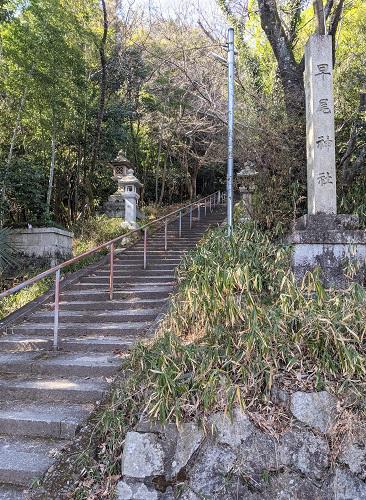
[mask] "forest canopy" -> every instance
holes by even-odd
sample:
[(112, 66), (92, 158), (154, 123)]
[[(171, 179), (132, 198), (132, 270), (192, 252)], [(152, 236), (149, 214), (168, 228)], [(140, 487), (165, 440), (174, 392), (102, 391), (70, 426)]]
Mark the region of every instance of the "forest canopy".
[[(144, 185), (141, 202), (161, 204), (181, 201), (225, 187), (226, 135), (226, 67), (222, 60), (226, 55), (226, 27), (233, 24), (236, 34), (236, 49), (235, 168), (237, 172), (247, 161), (254, 162), (259, 173), (255, 204), (258, 220), (265, 226), (284, 225), (305, 209), (305, 127), (303, 72), (304, 44), (315, 28), (312, 3), (302, 0), (212, 0), (223, 15), (216, 22), (191, 6), (174, 13), (143, 9), (136, 2), (119, 0), (1, 0), (0, 5), (0, 107), (0, 169), (1, 173), (0, 222), (6, 225), (22, 222), (47, 224), (52, 220), (67, 226), (96, 212), (116, 187), (111, 175), (110, 162), (122, 148)], [(365, 2), (361, 0), (328, 0), (324, 3), (327, 31), (334, 39), (337, 160), (340, 211), (366, 213), (365, 184), (366, 136), (365, 132), (366, 52)]]

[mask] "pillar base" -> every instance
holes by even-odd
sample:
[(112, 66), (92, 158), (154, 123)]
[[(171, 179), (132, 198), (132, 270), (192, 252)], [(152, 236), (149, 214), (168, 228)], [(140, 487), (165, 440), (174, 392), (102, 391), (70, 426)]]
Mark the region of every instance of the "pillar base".
[(347, 288), (353, 281), (364, 285), (365, 275), (366, 243), (366, 231), (358, 229), (358, 217), (351, 215), (340, 215), (319, 214), (315, 215), (305, 215), (295, 222), (292, 233), (286, 239), (286, 243), (293, 246), (292, 261), (293, 270), (298, 281), (302, 280), (306, 272), (313, 271), (315, 267), (320, 267), (320, 275), (324, 286), (340, 289)]

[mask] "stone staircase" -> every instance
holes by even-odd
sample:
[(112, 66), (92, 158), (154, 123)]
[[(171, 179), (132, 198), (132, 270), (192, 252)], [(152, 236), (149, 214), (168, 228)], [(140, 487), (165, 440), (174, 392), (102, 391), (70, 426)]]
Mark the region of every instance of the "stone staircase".
[(164, 230), (159, 230), (148, 239), (148, 269), (143, 269), (143, 240), (138, 240), (136, 244), (116, 256), (114, 270), (114, 299), (109, 301), (109, 265), (103, 261), (92, 272), (62, 291), (60, 302), (60, 327), (61, 349), (57, 352), (52, 352), (53, 322), (53, 303), (43, 304), (20, 323), (13, 325), (6, 335), (0, 336), (0, 499), (24, 499), (23, 491), (35, 478), (40, 478), (52, 463), (55, 456), (75, 434), (82, 423), (91, 412), (95, 403), (103, 398), (112, 379), (118, 372), (122, 355), (139, 340), (154, 334), (151, 326), (163, 308), (175, 286), (175, 270), (184, 252), (193, 248), (208, 227), (222, 222), (225, 216), (225, 208), (221, 206), (194, 221), (190, 231), (188, 215), (182, 218), (182, 237), (178, 238), (177, 221), (168, 225), (168, 250), (164, 251)]

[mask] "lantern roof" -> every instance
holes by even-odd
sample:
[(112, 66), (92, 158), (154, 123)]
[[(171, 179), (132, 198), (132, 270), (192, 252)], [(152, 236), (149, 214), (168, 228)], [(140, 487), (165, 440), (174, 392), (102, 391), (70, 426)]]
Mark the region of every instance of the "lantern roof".
[(120, 178), (120, 183), (123, 185), (134, 185), (138, 187), (142, 187), (144, 185), (135, 177), (134, 172), (134, 170), (130, 168), (130, 169), (127, 170), (127, 174)]
[(118, 153), (117, 157), (111, 162), (113, 166), (125, 166), (130, 168), (131, 166), (131, 164), (129, 160), (127, 159), (123, 150), (120, 150)]

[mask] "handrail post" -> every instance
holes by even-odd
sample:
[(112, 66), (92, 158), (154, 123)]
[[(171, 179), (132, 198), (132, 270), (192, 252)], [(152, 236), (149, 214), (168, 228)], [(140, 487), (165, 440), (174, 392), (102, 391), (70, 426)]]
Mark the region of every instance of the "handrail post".
[(58, 329), (59, 331), (59, 309), (60, 287), (60, 273), (61, 275), (60, 269), (57, 269), (57, 270), (55, 274), (55, 290), (54, 313), (54, 331), (53, 348), (56, 352), (58, 350), (59, 346)]
[(190, 229), (192, 229), (192, 204), (190, 207), (190, 218), (189, 216)]
[(209, 204), (210, 214), (212, 211), (212, 195), (210, 195), (209, 200)]
[(204, 212), (205, 216), (207, 216), (207, 196), (205, 199), (205, 203)]
[(164, 241), (164, 245), (165, 251), (167, 251), (168, 245), (168, 222), (166, 218), (165, 223), (165, 230)]
[(201, 205), (199, 201), (198, 203), (197, 209), (198, 215), (198, 221), (200, 221), (200, 213)]
[(182, 234), (182, 212), (180, 209), (179, 214), (179, 238), (181, 238)]
[(144, 260), (143, 264), (144, 270), (146, 269), (147, 265), (147, 228), (145, 228), (144, 231)]
[(112, 243), (110, 249), (110, 268), (109, 287), (109, 296), (110, 300), (113, 300), (114, 284), (114, 255), (115, 245), (116, 244)]
[(219, 189), (218, 194), (218, 205), (222, 204), (221, 203), (221, 192)]

